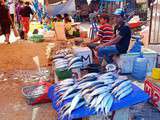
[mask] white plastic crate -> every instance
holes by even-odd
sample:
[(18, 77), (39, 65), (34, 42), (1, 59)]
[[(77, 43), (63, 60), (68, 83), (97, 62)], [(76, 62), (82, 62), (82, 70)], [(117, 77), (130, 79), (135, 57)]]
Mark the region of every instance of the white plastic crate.
[(92, 52), (88, 47), (73, 47), (73, 51), (74, 55), (82, 58), (83, 64), (83, 68), (86, 68), (88, 65), (93, 63)]
[[(139, 53), (126, 53), (128, 54), (124, 54), (120, 56), (120, 60), (119, 63), (118, 63), (122, 73), (132, 73), (133, 65), (135, 58), (139, 56)], [(147, 72), (151, 72), (152, 70), (152, 68), (156, 67), (157, 61), (157, 57), (158, 53), (152, 50), (148, 49), (143, 49), (143, 53), (144, 57), (148, 60), (148, 63)]]

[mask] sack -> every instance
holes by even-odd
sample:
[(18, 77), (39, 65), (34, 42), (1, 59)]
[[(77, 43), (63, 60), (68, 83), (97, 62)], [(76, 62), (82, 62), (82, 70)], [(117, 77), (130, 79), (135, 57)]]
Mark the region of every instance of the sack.
[(15, 37), (18, 37), (19, 35), (17, 30), (14, 26), (13, 30)]

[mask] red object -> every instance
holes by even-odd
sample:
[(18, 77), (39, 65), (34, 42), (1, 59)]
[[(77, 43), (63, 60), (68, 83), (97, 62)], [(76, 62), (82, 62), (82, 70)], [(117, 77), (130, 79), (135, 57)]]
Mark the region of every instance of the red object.
[(21, 19), (21, 23), (23, 26), (23, 31), (26, 33), (30, 32), (29, 31), (30, 24), (29, 17), (22, 17)]
[(137, 28), (143, 25), (143, 22), (141, 21), (134, 23), (129, 23), (129, 25), (131, 29)]
[(145, 81), (144, 88), (145, 92), (147, 92), (151, 98), (150, 101), (160, 112), (160, 87), (156, 85), (152, 82), (150, 80), (153, 78), (146, 78), (149, 79)]
[[(48, 82), (38, 82), (30, 86), (26, 86), (29, 88), (30, 87), (38, 87), (42, 85), (45, 87), (44, 93), (40, 95), (36, 98), (30, 98), (26, 97), (28, 105), (29, 104), (30, 105), (34, 105), (42, 103), (47, 103), (52, 101), (48, 98), (48, 91), (50, 87), (52, 84)], [(27, 96), (27, 95), (28, 94), (24, 95)], [(22, 90), (24, 90), (23, 88)]]

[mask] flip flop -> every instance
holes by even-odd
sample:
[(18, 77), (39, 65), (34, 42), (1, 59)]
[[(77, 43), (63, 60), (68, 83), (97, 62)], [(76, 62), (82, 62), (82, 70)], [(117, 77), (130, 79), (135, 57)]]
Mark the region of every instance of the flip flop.
[(10, 44), (10, 42), (4, 42), (4, 44)]

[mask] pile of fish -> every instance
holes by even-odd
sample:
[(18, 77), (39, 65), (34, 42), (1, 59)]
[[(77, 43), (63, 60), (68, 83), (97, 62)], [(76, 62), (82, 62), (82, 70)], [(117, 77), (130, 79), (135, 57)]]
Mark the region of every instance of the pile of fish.
[(76, 68), (81, 68), (83, 65), (82, 59), (79, 57), (77, 57), (72, 54), (68, 51), (66, 50), (62, 50), (64, 51), (57, 52), (57, 54), (53, 57), (53, 61), (56, 69), (69, 69), (70, 70)]
[[(119, 78), (115, 77), (114, 73), (110, 72), (101, 75), (97, 73), (90, 73), (82, 77), (81, 80), (71, 79), (67, 79), (64, 81), (57, 83), (55, 87), (55, 93), (58, 98), (56, 105), (61, 106), (59, 112), (61, 119), (63, 119), (67, 116), (69, 118), (70, 118), (73, 111), (83, 106), (85, 106), (89, 109), (93, 109), (95, 110), (97, 114), (102, 114), (107, 115), (110, 111), (113, 104), (115, 100), (120, 100), (125, 97), (129, 95), (133, 90), (132, 86), (131, 81), (125, 78)], [(70, 101), (66, 103), (68, 104), (63, 104), (63, 102), (68, 100)]]

